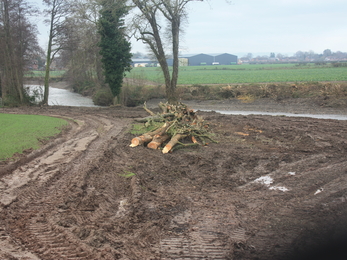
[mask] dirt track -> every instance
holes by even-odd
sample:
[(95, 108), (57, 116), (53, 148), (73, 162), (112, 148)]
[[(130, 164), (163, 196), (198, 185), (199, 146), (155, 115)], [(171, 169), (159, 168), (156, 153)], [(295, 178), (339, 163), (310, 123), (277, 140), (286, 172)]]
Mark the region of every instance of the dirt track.
[(327, 259), (335, 259), (330, 255), (346, 253), (345, 247), (338, 247), (347, 232), (347, 121), (263, 116), (228, 116), (210, 112), (200, 112), (215, 133), (220, 143), (198, 148), (179, 150), (167, 155), (143, 147), (129, 148), (132, 136), (127, 132), (134, 118), (148, 116), (141, 108), (88, 108), (51, 107), (47, 108), (13, 109), (1, 109), (0, 113), (24, 113), (49, 115), (67, 118), (71, 127), (61, 136), (38, 151), (28, 154), (17, 163), (0, 166), (1, 179), (0, 184), (0, 259), (297, 259), (305, 253), (316, 252), (324, 246), (332, 245)]

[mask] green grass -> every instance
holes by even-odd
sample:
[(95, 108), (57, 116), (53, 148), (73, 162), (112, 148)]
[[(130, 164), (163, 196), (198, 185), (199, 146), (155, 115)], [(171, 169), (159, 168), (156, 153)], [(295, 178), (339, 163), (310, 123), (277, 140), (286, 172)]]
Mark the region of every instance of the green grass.
[(4, 160), (12, 157), (16, 153), (20, 153), (29, 148), (38, 149), (43, 141), (55, 136), (62, 131), (63, 126), (67, 125), (67, 121), (62, 119), (45, 116), (33, 115), (22, 115), (4, 114), (0, 114), (0, 160)]
[(148, 132), (152, 131), (163, 125), (163, 123), (161, 122), (151, 122), (150, 124), (146, 125), (142, 123), (137, 123), (133, 124), (131, 130), (130, 128), (130, 133), (134, 135), (141, 135)]
[[(258, 64), (254, 65), (246, 64), (244, 65), (212, 66), (197, 66), (179, 67), (179, 73), (178, 84), (181, 85), (206, 84), (220, 84), (253, 83), (286, 82), (295, 82), (340, 81), (347, 81), (347, 67), (339, 67), (335, 68), (328, 65), (319, 65), (309, 64), (305, 66), (301, 66), (297, 64)], [(133, 68), (130, 73), (127, 74), (127, 77), (132, 78), (148, 80), (163, 84), (164, 82), (160, 68), (146, 67), (148, 68)]]

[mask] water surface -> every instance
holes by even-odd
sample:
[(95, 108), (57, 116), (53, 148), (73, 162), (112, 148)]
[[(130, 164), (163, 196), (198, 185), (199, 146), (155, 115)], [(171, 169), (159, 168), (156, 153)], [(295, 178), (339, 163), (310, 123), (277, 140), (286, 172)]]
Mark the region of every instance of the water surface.
[[(322, 114), (300, 114), (294, 113), (276, 112), (272, 112), (252, 111), (238, 111), (218, 110), (212, 110), (218, 113), (230, 115), (264, 115), (279, 116), (298, 117), (307, 117), (321, 119), (328, 119), (343, 120), (347, 120), (347, 116), (345, 115)], [(211, 110), (204, 110), (207, 111), (213, 111)]]
[[(88, 107), (96, 107), (90, 97), (86, 97), (81, 95), (77, 93), (72, 92), (66, 89), (62, 89), (49, 87), (49, 90), (48, 105), (67, 106)], [(25, 86), (29, 88), (29, 92), (32, 96), (35, 92), (38, 96), (43, 95), (43, 86), (35, 85), (27, 85)], [(35, 102), (41, 102), (39, 101), (43, 99), (38, 98)]]

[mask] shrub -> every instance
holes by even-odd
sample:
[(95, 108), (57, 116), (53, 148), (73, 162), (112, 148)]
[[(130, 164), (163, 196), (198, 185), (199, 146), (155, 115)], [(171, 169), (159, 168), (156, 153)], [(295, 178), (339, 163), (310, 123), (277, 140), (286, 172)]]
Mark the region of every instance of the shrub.
[(333, 62), (332, 61), (331, 66), (336, 68), (337, 67), (347, 67), (347, 63), (339, 62)]
[(93, 101), (95, 105), (103, 106), (107, 106), (112, 105), (113, 101), (113, 96), (111, 90), (108, 88), (101, 88), (95, 93), (93, 97)]
[(233, 86), (229, 85), (225, 87), (223, 87), (220, 89), (220, 93), (219, 94), (221, 98), (225, 98), (226, 99), (230, 98), (234, 98), (241, 94), (239, 90), (238, 91), (237, 86)]
[(122, 87), (121, 98), (121, 102), (123, 105), (131, 107), (143, 104), (146, 101), (150, 99), (157, 98), (165, 98), (165, 90), (164, 86), (147, 86), (140, 84), (135, 84), (134, 82), (134, 85), (127, 84)]

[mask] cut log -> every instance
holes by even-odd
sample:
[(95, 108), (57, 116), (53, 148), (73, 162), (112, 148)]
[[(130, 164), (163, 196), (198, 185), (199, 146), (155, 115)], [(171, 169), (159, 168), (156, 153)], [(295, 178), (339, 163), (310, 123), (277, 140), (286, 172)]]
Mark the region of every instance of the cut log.
[(163, 135), (168, 129), (170, 125), (170, 122), (166, 122), (164, 125), (153, 132), (155, 136), (156, 135)]
[(152, 141), (153, 137), (156, 135), (163, 135), (167, 129), (170, 125), (169, 121), (168, 123), (167, 121), (163, 126), (159, 128), (154, 131), (146, 133), (138, 137), (133, 138), (131, 142), (130, 147), (135, 147)]
[(177, 144), (179, 140), (185, 137), (186, 137), (186, 135), (180, 134), (176, 134), (176, 136), (175, 134), (164, 148), (162, 151), (162, 153), (166, 154), (167, 153)]
[(169, 136), (168, 134), (164, 134), (162, 135), (155, 135), (153, 139), (147, 146), (149, 148), (154, 149), (158, 149), (159, 146), (170, 137)]
[[(162, 151), (165, 154), (172, 151), (176, 148), (186, 147), (200, 145), (202, 144), (205, 145), (205, 138), (212, 140), (208, 132), (208, 124), (191, 109), (186, 105), (180, 102), (176, 104), (160, 103), (159, 106), (161, 113), (159, 114), (155, 114), (146, 107), (146, 102), (144, 105), (144, 109), (151, 115), (147, 117), (139, 119), (134, 119), (138, 122), (143, 122), (147, 126), (152, 125), (153, 121), (160, 122), (167, 122), (166, 124), (154, 131), (150, 132), (138, 137), (134, 138), (130, 146), (134, 147), (143, 144), (152, 149), (156, 149), (163, 144), (165, 140), (171, 139), (167, 144)], [(185, 144), (179, 143), (179, 140), (189, 136), (193, 142), (190, 144)], [(181, 133), (176, 135), (172, 133)]]
[(147, 134), (142, 135), (138, 137), (133, 138), (131, 141), (130, 147), (135, 147), (143, 144), (146, 143), (150, 142), (153, 138), (153, 136), (151, 136), (151, 135), (147, 133)]

